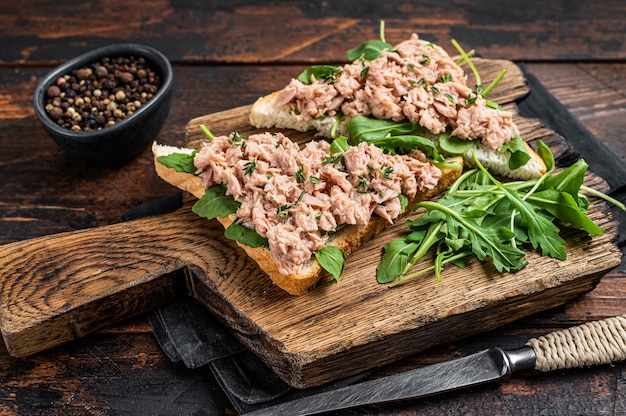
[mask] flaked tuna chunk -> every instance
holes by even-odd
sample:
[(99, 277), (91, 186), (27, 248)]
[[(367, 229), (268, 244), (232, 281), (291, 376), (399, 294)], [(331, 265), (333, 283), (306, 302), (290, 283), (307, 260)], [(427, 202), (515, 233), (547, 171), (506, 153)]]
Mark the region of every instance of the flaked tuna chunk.
[(498, 149), (512, 138), (519, 135), (519, 131), (513, 120), (512, 113), (487, 107), (483, 99), (479, 97), (476, 101), (477, 104), (466, 108), (460, 108), (458, 112), (458, 116), (455, 121), (455, 127), (451, 134), (459, 137), (469, 139), (476, 137), (481, 137), (482, 141), (485, 145), (494, 149)]
[(327, 115), (332, 116), (336, 114), (336, 110), (340, 107), (344, 99), (338, 92), (333, 85), (324, 82), (316, 81), (310, 84), (305, 84), (294, 78), (289, 86), (282, 91), (278, 98), (278, 103), (285, 103), (293, 102), (294, 117), (303, 120), (307, 120)]
[(378, 215), (391, 222), (401, 214), (400, 194), (412, 196), (420, 189), (433, 188), (442, 172), (431, 164), (423, 162), (421, 154), (411, 157), (385, 154), (377, 147), (364, 143), (349, 148), (341, 158), (331, 158), (329, 142), (323, 141), (311, 141), (301, 148), (282, 134), (263, 133), (250, 136), (244, 139), (235, 134), (217, 137), (203, 146), (195, 157), (194, 163), (207, 188), (217, 184), (226, 184), (226, 193), (241, 203), (236, 213), (237, 221), (244, 226), (254, 229), (261, 236), (267, 238), (271, 255), (283, 274), (297, 274), (302, 266), (311, 259), (311, 255), (325, 246), (331, 233), (343, 224), (362, 226), (367, 224), (373, 215)]
[(344, 72), (340, 75), (338, 79), (333, 85), (340, 95), (345, 99), (349, 99), (353, 97), (354, 93), (362, 88), (364, 81), (362, 74), (363, 69), (364, 70), (365, 66), (362, 61), (358, 61), (351, 65), (346, 65), (343, 69)]
[(397, 121), (408, 120), (417, 123), (434, 134), (444, 133), (448, 128), (454, 129), (453, 134), (464, 139), (480, 139), (485, 145), (496, 149), (519, 134), (510, 112), (494, 110), (485, 106), (485, 101), (480, 97), (476, 100), (466, 100), (473, 92), (467, 85), (467, 77), (461, 67), (440, 47), (420, 39), (415, 33), (411, 38), (398, 44), (393, 51), (383, 51), (378, 58), (368, 62), (359, 60), (343, 66), (338, 76), (334, 80), (315, 81), (308, 85), (294, 78), (282, 91), (277, 100), (279, 106), (287, 106), (298, 120), (308, 120), (312, 118), (337, 115), (341, 111), (348, 119), (360, 115)]

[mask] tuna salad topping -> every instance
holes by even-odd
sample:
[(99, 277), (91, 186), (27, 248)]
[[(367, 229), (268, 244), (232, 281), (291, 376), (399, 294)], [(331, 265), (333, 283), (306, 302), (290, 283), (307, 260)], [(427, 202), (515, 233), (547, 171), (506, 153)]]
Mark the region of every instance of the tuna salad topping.
[(207, 188), (220, 184), (226, 184), (226, 193), (241, 204), (236, 212), (237, 220), (243, 226), (253, 229), (262, 237), (267, 238), (271, 255), (283, 274), (297, 274), (314, 253), (325, 246), (331, 233), (344, 224), (365, 226), (375, 214), (391, 222), (401, 214), (406, 205), (402, 202), (405, 197), (411, 198), (420, 190), (434, 188), (441, 175), (441, 170), (425, 160), (424, 155), (416, 151), (411, 155), (391, 155), (372, 145), (361, 143), (342, 152), (331, 154), (330, 143), (323, 141), (310, 141), (302, 148), (281, 133), (254, 134), (244, 138), (235, 132), (228, 136), (219, 136), (204, 145), (195, 156), (194, 165)]
[(376, 58), (370, 61), (359, 59), (342, 67), (333, 76), (320, 80), (313, 77), (309, 84), (293, 78), (278, 96), (277, 105), (288, 105), (294, 117), (301, 120), (342, 114), (349, 118), (361, 115), (398, 121), (407, 119), (422, 126), (434, 134), (444, 133), (449, 127), (453, 136), (470, 140), (479, 139), (488, 147), (497, 149), (518, 135), (519, 131), (512, 119), (512, 113), (501, 109), (488, 106), (486, 100), (467, 86), (467, 75), (442, 48), (419, 38), (414, 34), (411, 38), (397, 45), (393, 51), (385, 50)]

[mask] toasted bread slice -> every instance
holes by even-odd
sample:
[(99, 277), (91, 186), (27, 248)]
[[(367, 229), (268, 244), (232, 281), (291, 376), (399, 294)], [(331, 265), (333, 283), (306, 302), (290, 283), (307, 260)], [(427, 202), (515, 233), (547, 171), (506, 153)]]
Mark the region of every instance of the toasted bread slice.
[[(301, 295), (307, 293), (323, 276), (324, 272), (318, 262), (312, 257), (309, 262), (303, 265), (298, 274), (289, 275), (281, 274), (277, 265), (273, 260), (267, 248), (253, 248), (238, 243), (243, 250), (247, 253), (270, 278), (276, 285), (292, 295)], [(183, 153), (190, 154), (194, 149), (173, 147), (159, 144), (155, 142), (152, 147), (156, 172), (162, 179), (178, 188), (193, 194), (197, 198), (201, 198), (206, 191), (200, 176), (176, 171), (175, 169), (167, 167), (157, 161), (158, 157), (176, 153)], [(328, 244), (339, 247), (348, 255), (389, 225), (388, 221), (375, 215), (365, 227), (347, 226), (335, 233), (329, 240)], [(443, 169), (441, 178), (435, 188), (418, 192), (410, 202), (407, 212), (417, 203), (421, 201), (431, 199), (444, 191), (461, 175), (463, 169)], [(235, 219), (235, 214), (231, 215), (225, 218), (216, 218), (226, 229)], [(462, 166), (462, 159), (458, 158), (456, 162)]]
[[(314, 118), (304, 121), (297, 120), (289, 111), (288, 106), (280, 106), (275, 102), (281, 91), (275, 91), (275, 92), (257, 99), (253, 105), (249, 118), (251, 124), (256, 127), (261, 128), (286, 128), (304, 132), (309, 131), (317, 131), (320, 136), (330, 138), (333, 127), (337, 121), (337, 117), (326, 117)], [(345, 120), (340, 122), (337, 127), (337, 133), (347, 135), (346, 124)]]

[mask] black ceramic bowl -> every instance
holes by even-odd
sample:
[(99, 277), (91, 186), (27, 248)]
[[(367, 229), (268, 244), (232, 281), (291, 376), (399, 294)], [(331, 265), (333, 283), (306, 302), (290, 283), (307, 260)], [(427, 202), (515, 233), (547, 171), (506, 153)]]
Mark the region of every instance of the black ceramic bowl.
[[(93, 162), (115, 163), (130, 160), (143, 152), (161, 130), (169, 112), (173, 79), (173, 71), (170, 63), (164, 55), (156, 50), (147, 46), (135, 44), (118, 44), (100, 48), (81, 55), (57, 67), (43, 78), (36, 87), (33, 100), (35, 112), (47, 133), (60, 147), (69, 153), (86, 160)], [(47, 89), (54, 84), (58, 78), (70, 73), (74, 69), (84, 68), (105, 58), (130, 57), (143, 57), (148, 65), (161, 78), (157, 93), (130, 115), (120, 121), (99, 130), (75, 131), (61, 126), (51, 118), (46, 111)]]

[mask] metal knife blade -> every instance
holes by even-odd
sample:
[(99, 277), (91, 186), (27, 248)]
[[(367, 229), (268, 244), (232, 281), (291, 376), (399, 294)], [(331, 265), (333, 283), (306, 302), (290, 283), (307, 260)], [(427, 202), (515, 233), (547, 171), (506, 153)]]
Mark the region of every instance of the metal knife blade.
[(525, 347), (507, 351), (495, 347), (461, 358), (440, 363), (386, 377), (365, 382), (279, 404), (249, 413), (246, 416), (285, 415), (307, 416), (371, 404), (423, 397), (495, 381), (509, 377), (515, 370), (535, 368), (540, 371), (549, 371), (600, 364), (608, 364), (626, 359), (626, 314), (588, 323), (551, 333), (541, 337), (529, 339)]
[(461, 358), (439, 363), (394, 375), (357, 384), (291, 401), (248, 413), (247, 416), (283, 415), (305, 416), (365, 405), (427, 396), (494, 381), (509, 377), (513, 371), (523, 368), (532, 368), (535, 364), (535, 355), (532, 348), (524, 347), (516, 350), (508, 351), (497, 348), (492, 348)]

